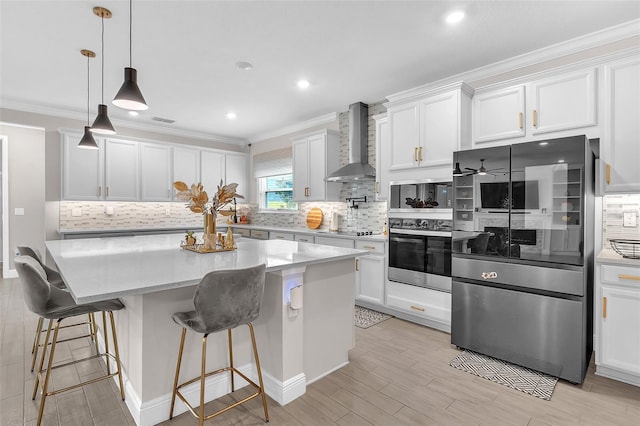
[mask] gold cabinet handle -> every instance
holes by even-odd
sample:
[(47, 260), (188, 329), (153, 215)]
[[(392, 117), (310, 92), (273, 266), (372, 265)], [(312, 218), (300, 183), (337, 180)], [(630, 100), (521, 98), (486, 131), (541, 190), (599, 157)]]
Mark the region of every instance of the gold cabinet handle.
[(423, 312), (426, 310), (423, 308), (412, 305), (409, 307), (414, 310), (421, 311), (419, 312)]
[(101, 197), (102, 193), (102, 190), (100, 185), (98, 188), (98, 197)]
[(363, 246), (364, 249), (375, 250), (375, 247), (374, 246), (364, 245)]
[(519, 114), (519, 128), (522, 129), (523, 129), (523, 114), (521, 111)]
[(631, 275), (619, 274), (618, 277), (619, 279), (623, 279), (640, 281), (640, 276)]
[(109, 188), (107, 185), (106, 190), (106, 196), (109, 197), (109, 192), (110, 194)]
[(276, 236), (276, 239), (284, 239), (284, 237), (282, 236)]
[(603, 297), (602, 302), (602, 317), (605, 318), (606, 318), (607, 314), (607, 297)]
[(606, 163), (605, 170), (605, 178), (607, 185), (609, 185), (611, 180), (611, 167), (609, 163)]
[(375, 183), (375, 193), (378, 194), (380, 193), (379, 187), (380, 187), (379, 183), (377, 180)]
[(359, 260), (357, 257), (355, 260), (355, 270), (358, 271), (359, 271)]
[(418, 161), (417, 153), (418, 151), (418, 147), (415, 147), (414, 150), (414, 161)]
[(310, 187), (306, 187), (306, 196), (309, 197), (310, 195)]
[(537, 110), (534, 109), (532, 112), (532, 122), (534, 127), (537, 127)]
[(422, 153), (422, 149), (424, 148), (420, 147), (419, 148), (419, 161), (423, 161)]

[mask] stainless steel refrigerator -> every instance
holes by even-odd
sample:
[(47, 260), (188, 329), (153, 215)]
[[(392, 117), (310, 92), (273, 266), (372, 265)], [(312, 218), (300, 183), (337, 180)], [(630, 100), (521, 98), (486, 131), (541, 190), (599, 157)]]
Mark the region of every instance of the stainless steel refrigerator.
[(594, 151), (585, 135), (565, 138), (458, 152), (454, 153), (454, 222), (452, 236), (452, 315), (451, 342), (457, 346), (517, 364), (580, 384), (584, 379), (592, 351), (593, 326), (594, 190)]

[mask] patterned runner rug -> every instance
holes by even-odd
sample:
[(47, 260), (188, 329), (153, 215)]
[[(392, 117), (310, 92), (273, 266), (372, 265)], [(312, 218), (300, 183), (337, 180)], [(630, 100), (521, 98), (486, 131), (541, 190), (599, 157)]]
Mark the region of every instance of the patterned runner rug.
[(544, 400), (550, 400), (558, 379), (554, 377), (523, 367), (477, 353), (465, 350), (450, 362), (450, 366), (475, 375), (491, 381), (517, 390)]
[(372, 310), (358, 306), (355, 306), (354, 313), (355, 324), (357, 327), (365, 329), (388, 319), (392, 316), (385, 314)]

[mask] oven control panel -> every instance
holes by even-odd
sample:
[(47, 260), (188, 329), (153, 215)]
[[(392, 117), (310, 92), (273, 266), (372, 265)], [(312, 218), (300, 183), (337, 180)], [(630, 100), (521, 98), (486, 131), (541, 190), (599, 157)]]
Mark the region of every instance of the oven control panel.
[(452, 220), (419, 218), (405, 218), (393, 217), (389, 219), (389, 224), (390, 230), (396, 229), (413, 230), (436, 231), (452, 231)]

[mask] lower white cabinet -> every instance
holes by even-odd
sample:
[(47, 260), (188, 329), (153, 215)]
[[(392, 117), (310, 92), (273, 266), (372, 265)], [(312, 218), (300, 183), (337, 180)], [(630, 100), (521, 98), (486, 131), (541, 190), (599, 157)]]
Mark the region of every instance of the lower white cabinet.
[(378, 305), (384, 305), (385, 283), (385, 242), (371, 241), (355, 240), (355, 249), (368, 250), (370, 254), (356, 258), (356, 293), (355, 295), (356, 303), (361, 302)]
[(237, 228), (233, 228), (233, 233), (241, 235), (242, 237), (249, 238), (251, 237), (251, 230), (249, 229)]
[(314, 242), (314, 236), (302, 234), (295, 234), (294, 236), (294, 240), (298, 242), (308, 243), (313, 244)]
[(396, 316), (403, 317), (402, 312), (410, 315), (407, 319), (424, 324), (443, 331), (450, 332), (451, 316), (451, 294), (426, 288), (387, 281), (387, 294), (386, 305), (398, 312)]
[(640, 386), (640, 334), (638, 330), (640, 323), (640, 267), (632, 267), (603, 264), (597, 266), (597, 281), (595, 318), (597, 330), (596, 365), (596, 374), (639, 386)]
[(294, 239), (294, 234), (290, 233), (282, 232), (275, 232), (271, 231), (273, 232), (269, 232), (269, 239), (277, 239), (282, 240), (293, 241)]
[(315, 244), (334, 246), (335, 247), (353, 248), (355, 247), (353, 239), (341, 238), (325, 237), (319, 236), (315, 236)]
[(261, 239), (265, 240), (269, 239), (269, 233), (268, 231), (258, 230), (253, 230), (253, 228), (250, 232), (250, 237), (256, 239)]

